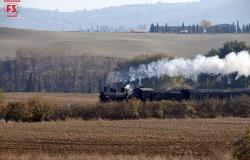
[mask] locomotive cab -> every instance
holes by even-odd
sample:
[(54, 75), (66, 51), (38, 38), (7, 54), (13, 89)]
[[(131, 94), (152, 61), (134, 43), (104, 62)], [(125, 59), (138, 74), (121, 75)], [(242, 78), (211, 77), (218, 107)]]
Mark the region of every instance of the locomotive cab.
[(104, 87), (104, 91), (100, 92), (100, 93), (99, 97), (101, 102), (119, 101), (122, 101), (127, 100), (132, 97), (132, 91), (131, 93), (128, 89), (124, 88), (121, 88), (120, 92), (117, 92), (117, 90), (113, 88)]

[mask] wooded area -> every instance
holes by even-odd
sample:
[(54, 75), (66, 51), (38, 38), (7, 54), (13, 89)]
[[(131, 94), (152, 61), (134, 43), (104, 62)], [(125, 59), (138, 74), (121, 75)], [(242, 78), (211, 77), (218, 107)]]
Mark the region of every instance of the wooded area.
[[(10, 58), (0, 59), (0, 90), (7, 92), (54, 92), (77, 93), (96, 93), (103, 89), (104, 86), (109, 85), (119, 88), (129, 83), (133, 84), (135, 87), (141, 85), (154, 88), (157, 90), (165, 90), (177, 88), (219, 88), (223, 89), (232, 88), (250, 88), (250, 77), (237, 77), (237, 73), (229, 75), (222, 75), (202, 74), (198, 76), (197, 80), (188, 79), (183, 77), (173, 77), (165, 76), (161, 78), (156, 77), (143, 79), (142, 81), (137, 80), (134, 82), (123, 81), (123, 82), (116, 81), (115, 72), (127, 73), (132, 66), (135, 67), (141, 64), (145, 64), (165, 58), (171, 59), (173, 58), (166, 55), (159, 54), (148, 56), (140, 56), (129, 59), (125, 59), (114, 57), (96, 56), (84, 54), (85, 55), (77, 55), (57, 54), (62, 51), (58, 50), (19, 49), (17, 52), (15, 57)], [(218, 49), (213, 49), (206, 54), (207, 57), (218, 55), (221, 59), (231, 52), (237, 53), (243, 50), (247, 50), (250, 51), (250, 47), (244, 42), (234, 41), (230, 41), (225, 43), (223, 47)]]
[(16, 57), (12, 58), (7, 58), (0, 60), (0, 87), (3, 91), (12, 92), (80, 92), (87, 93), (98, 92), (107, 82), (109, 78), (109, 73), (113, 70), (116, 65), (118, 61), (122, 60), (118, 58), (109, 57), (84, 55), (79, 56), (73, 55), (61, 55), (53, 54), (49, 51), (44, 51), (51, 53), (45, 54), (39, 54), (39, 51), (31, 49), (22, 49), (17, 51)]

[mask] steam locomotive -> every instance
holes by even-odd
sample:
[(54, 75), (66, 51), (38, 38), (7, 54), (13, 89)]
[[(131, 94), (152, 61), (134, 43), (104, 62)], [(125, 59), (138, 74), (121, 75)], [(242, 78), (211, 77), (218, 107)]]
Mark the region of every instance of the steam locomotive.
[(163, 92), (158, 92), (156, 91), (152, 88), (147, 88), (141, 87), (133, 89), (130, 88), (126, 86), (126, 87), (122, 88), (118, 93), (116, 89), (104, 87), (104, 91), (100, 92), (100, 100), (101, 102), (122, 101), (128, 101), (128, 100), (133, 98), (138, 99), (145, 102), (146, 101), (155, 101), (170, 100), (174, 101), (191, 100), (196, 100), (198, 101), (203, 100), (207, 98), (228, 99), (232, 99), (239, 96), (244, 95), (250, 96), (250, 89), (195, 89), (191, 90), (187, 89), (176, 90)]

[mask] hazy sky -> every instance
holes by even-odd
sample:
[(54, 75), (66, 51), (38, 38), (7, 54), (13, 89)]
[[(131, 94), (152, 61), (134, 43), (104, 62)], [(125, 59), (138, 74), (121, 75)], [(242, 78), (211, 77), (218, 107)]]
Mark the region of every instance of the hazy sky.
[(21, 0), (21, 5), (25, 7), (34, 8), (46, 9), (53, 10), (57, 9), (60, 11), (67, 11), (84, 10), (85, 8), (89, 10), (96, 9), (98, 9), (111, 6), (116, 6), (128, 4), (139, 4), (150, 3), (165, 2), (172, 3), (183, 2), (200, 1), (198, 0)]

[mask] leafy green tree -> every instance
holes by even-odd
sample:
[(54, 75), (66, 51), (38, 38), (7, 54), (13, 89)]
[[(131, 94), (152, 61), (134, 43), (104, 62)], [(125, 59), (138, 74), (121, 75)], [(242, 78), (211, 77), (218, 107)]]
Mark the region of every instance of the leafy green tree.
[[(224, 76), (220, 75), (214, 76), (216, 75), (203, 74), (199, 75), (198, 79), (199, 85), (199, 87), (204, 88), (249, 88), (250, 78), (250, 77), (245, 77), (243, 76), (239, 78), (235, 78), (237, 77), (237, 73), (235, 73), (233, 74), (228, 75)], [(246, 43), (245, 42), (233, 41), (229, 41), (225, 43), (222, 48), (218, 49), (213, 49), (208, 52), (206, 56), (209, 57), (215, 56), (217, 55), (221, 58), (225, 58), (229, 53), (234, 52), (238, 53), (239, 52), (245, 50), (249, 50), (250, 52), (250, 46), (246, 45)]]
[(217, 49), (211, 48), (213, 49), (209, 51), (206, 56), (208, 57), (212, 57), (218, 55), (219, 55), (219, 51)]
[(250, 47), (246, 45), (246, 42), (240, 42), (236, 40), (237, 41), (229, 41), (224, 44), (223, 48), (221, 48), (219, 52), (220, 52), (219, 55), (220, 58), (223, 58), (228, 54), (232, 52), (236, 52), (237, 53), (244, 50), (249, 50), (250, 48)]
[(214, 49), (212, 49), (212, 50), (208, 52), (206, 56), (210, 57), (213, 56), (217, 55), (221, 58), (225, 58), (225, 56), (232, 52), (236, 52), (236, 53), (240, 52), (244, 50), (249, 50), (250, 52), (250, 46), (246, 45), (246, 42), (240, 42), (236, 40), (234, 41), (229, 41), (225, 43), (224, 43), (223, 47), (218, 50)]

